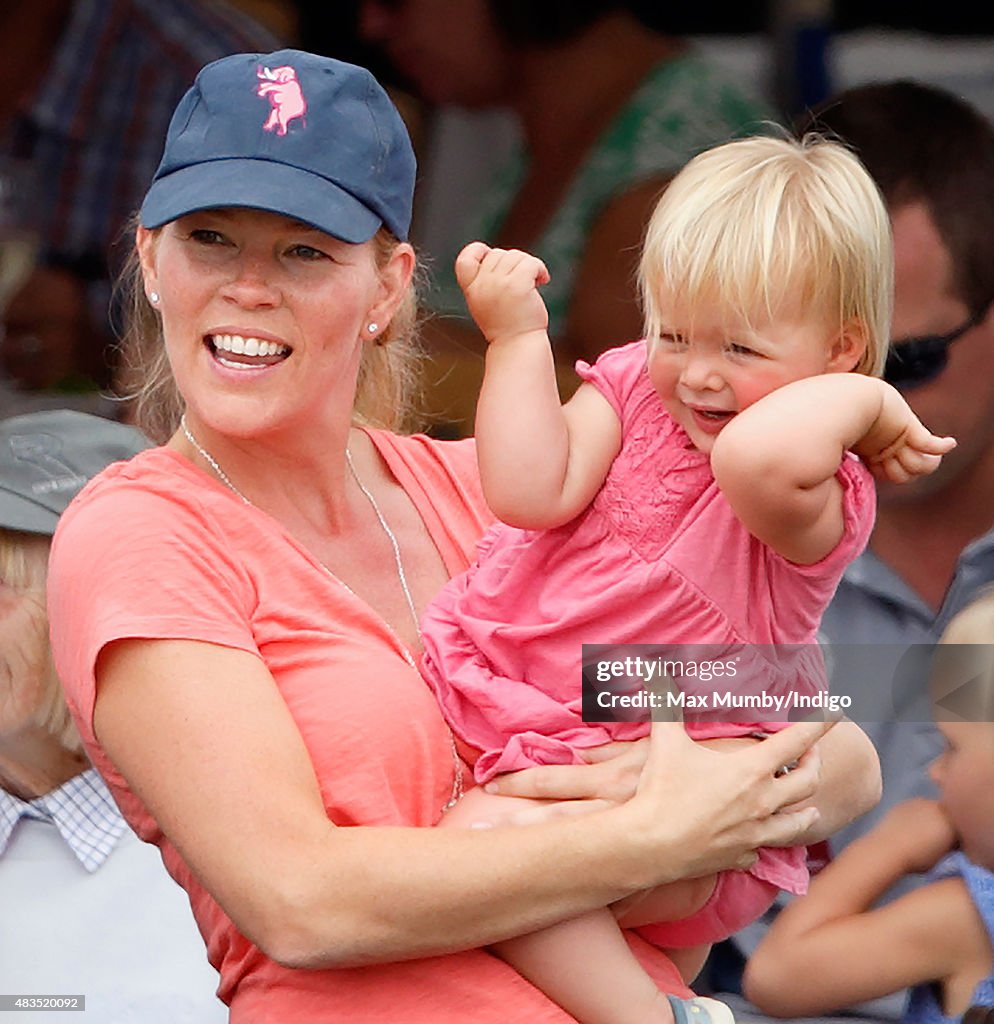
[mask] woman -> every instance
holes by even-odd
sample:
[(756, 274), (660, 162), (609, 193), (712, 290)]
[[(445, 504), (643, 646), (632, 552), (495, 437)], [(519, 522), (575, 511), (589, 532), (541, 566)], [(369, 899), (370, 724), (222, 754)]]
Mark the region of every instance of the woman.
[[(818, 756), (778, 779), (775, 769), (803, 752), (825, 727), (803, 726), (724, 758), (693, 746), (679, 727), (660, 726), (644, 772), (646, 746), (569, 775), (518, 780), (519, 791), (619, 798), (617, 805), (524, 828), (429, 829), (468, 785), (454, 742), (417, 670), (419, 612), (446, 578), (465, 567), (488, 516), (479, 494), (473, 449), (358, 425), (399, 411), (403, 322), (412, 300), (413, 249), (406, 243), (415, 168), (406, 131), (385, 94), (363, 69), (296, 51), (230, 57), (205, 68), (175, 114), (160, 167), (141, 210), (139, 306), (157, 322), (172, 384), (151, 391), (166, 444), (92, 484), (63, 520), (53, 554), (51, 602), (56, 655), (84, 741), (140, 836), (158, 844), (169, 869), (188, 891), (235, 1023), (273, 1020), (562, 1021), (566, 1015), (481, 947), (671, 879), (750, 860), (757, 845), (814, 838), (866, 807), (877, 789), (872, 753), (848, 727), (836, 727), (823, 741), (826, 779), (818, 786)], [(668, 991), (689, 995), (648, 945), (632, 941), (647, 967)], [(819, 807), (793, 808), (817, 792)]]

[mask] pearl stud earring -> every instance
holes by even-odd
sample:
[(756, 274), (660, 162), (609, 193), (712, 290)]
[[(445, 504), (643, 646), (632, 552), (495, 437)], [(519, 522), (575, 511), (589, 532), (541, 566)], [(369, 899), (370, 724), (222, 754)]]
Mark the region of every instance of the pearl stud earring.
[(379, 330), (379, 325), (374, 322), (370, 322), (367, 326), (367, 330), (370, 334), (374, 334)]
[(150, 291), (148, 295), (149, 302), (154, 306), (158, 305), (160, 298), (159, 294), (155, 291)]

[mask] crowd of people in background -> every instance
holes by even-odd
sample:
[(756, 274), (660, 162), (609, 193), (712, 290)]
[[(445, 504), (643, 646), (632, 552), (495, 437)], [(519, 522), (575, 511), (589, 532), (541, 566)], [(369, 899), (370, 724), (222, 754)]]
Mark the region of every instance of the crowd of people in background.
[[(784, 896), (691, 969), (662, 955), (650, 935), (626, 933), (640, 970), (668, 995), (660, 1021), (841, 1014), (848, 1020), (981, 1023), (994, 1000), (994, 826), (981, 783), (994, 763), (987, 689), (960, 722), (936, 709), (936, 674), (908, 648), (992, 643), (989, 590), (994, 573), (994, 126), (952, 92), (908, 79), (856, 86), (791, 120), (636, 3), (496, 0), (360, 0), (334, 15), (279, 0), (18, 0), (0, 12), (0, 34), (21, 40), (0, 70), (1, 398), (69, 405), (77, 392), (115, 396), (97, 417), (62, 412), (13, 417), (0, 403), (0, 888), (37, 926), (0, 925), (0, 991), (85, 990), (102, 1021), (163, 1020), (162, 1000), (181, 998), (191, 1021), (338, 1018), (429, 1020), (571, 1020), (543, 973), (485, 951), (640, 898), (635, 892), (741, 866), (757, 846), (816, 845), (829, 863), (808, 895)], [(835, 685), (869, 694), (874, 711), (858, 724), (880, 759), (880, 794), (871, 750), (841, 728), (799, 727), (715, 759), (674, 730), (492, 781), (510, 809), (466, 828), (427, 829), (463, 800), (474, 756), (455, 716), (441, 715), (419, 673), (423, 611), (446, 581), (471, 565), (494, 513), (469, 438), (492, 335), (469, 316), (453, 251), (416, 252), (415, 156), (435, 108), (508, 109), (520, 132), (472, 202), (457, 242), (485, 241), (485, 251), (528, 250), (547, 316), (542, 402), (587, 395), (603, 354), (648, 334), (635, 277), (650, 215), (669, 183), (696, 154), (738, 137), (817, 133), (851, 148), (881, 192), (893, 241), (893, 313), (880, 385), (934, 434), (957, 442), (917, 480), (876, 480), (874, 526), (820, 619), (818, 637)], [(304, 99), (294, 114), (258, 85), (259, 58), (216, 60), (238, 52), (261, 55), (273, 83), (289, 67)], [(360, 169), (353, 154), (375, 144), (344, 113), (361, 93), (382, 150)], [(586, 815), (534, 810), (537, 796), (589, 809)], [(389, 95), (340, 56), (370, 64), (396, 91)], [(797, 986), (809, 961), (832, 963), (818, 985)], [(132, 955), (147, 941), (167, 950), (153, 968)], [(320, 134), (350, 139), (346, 156), (320, 149)], [(243, 160), (237, 188), (211, 164)], [(60, 940), (42, 941), (56, 915), (65, 921)], [(306, 40), (321, 56), (278, 47)]]

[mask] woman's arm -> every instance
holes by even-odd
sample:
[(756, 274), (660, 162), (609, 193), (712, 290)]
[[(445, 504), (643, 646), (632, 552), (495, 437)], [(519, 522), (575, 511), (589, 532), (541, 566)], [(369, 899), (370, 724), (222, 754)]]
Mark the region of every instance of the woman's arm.
[[(539, 808), (509, 816), (509, 822), (518, 824), (560, 814), (583, 813), (588, 801), (597, 808), (629, 799), (635, 791), (648, 754), (648, 740), (629, 743), (614, 743), (585, 752), (589, 764), (535, 767), (498, 777), (490, 784), (494, 793), (550, 801), (548, 811)], [(850, 721), (840, 721), (816, 743), (809, 755), (811, 766), (818, 771), (818, 782), (811, 796), (800, 806), (814, 808), (818, 812), (809, 827), (792, 841), (791, 845), (816, 843), (826, 838), (877, 804), (881, 793), (881, 777), (878, 757), (872, 743), (860, 727)]]
[(494, 514), (511, 525), (535, 529), (553, 528), (571, 520), (590, 503), (603, 481), (621, 443), (619, 419), (605, 398), (593, 386), (583, 385), (564, 407), (560, 402), (553, 356), (547, 332), (548, 314), (537, 288), (549, 278), (541, 261), (521, 251), (492, 249), (479, 242), (466, 246), (457, 259), (456, 272), (472, 315), (488, 341), (484, 378), (477, 407), (476, 424), (477, 451), (484, 493)]
[(876, 910), (870, 907), (905, 874), (928, 870), (955, 842), (954, 832), (935, 802), (916, 799), (897, 806), (873, 832), (852, 843), (814, 879), (809, 894), (792, 902), (777, 918), (748, 963), (744, 979), (746, 995), (764, 1011), (784, 1016), (814, 1015), (892, 993), (914, 984), (943, 980), (987, 954), (989, 964), (990, 947), (981, 922), (960, 879), (947, 879), (925, 886)]
[(602, 812), (527, 828), (477, 830), (334, 826), (327, 818), (307, 751), (267, 669), (254, 655), (200, 642), (130, 640), (109, 645), (99, 657), (95, 731), (109, 757), (198, 878), (246, 936), (277, 962), (296, 967), (344, 966), (415, 958), (483, 945), (537, 929), (658, 884), (752, 862), (756, 846), (789, 842), (811, 825), (814, 811), (774, 812), (808, 798), (816, 786), (816, 767), (804, 756), (799, 770), (775, 779), (776, 766), (799, 757), (827, 726), (800, 724), (740, 753), (718, 755), (693, 745), (680, 726), (657, 725), (636, 795), (624, 804)]
[(879, 802), (882, 791), (882, 780), (878, 755), (872, 741), (856, 723), (844, 719), (818, 742), (816, 750), (820, 758), (820, 780), (816, 793), (804, 806), (816, 807), (819, 813), (813, 825), (797, 842), (807, 845), (823, 841), (875, 806)]
[(842, 488), (835, 476), (847, 449), (861, 456), (875, 476), (901, 483), (936, 470), (942, 455), (955, 445), (954, 439), (935, 437), (922, 425), (897, 390), (879, 379), (849, 372), (819, 374), (780, 387), (735, 416), (715, 439), (710, 462), (718, 483), (735, 512), (752, 534), (790, 560), (809, 565), (824, 558), (843, 536)]

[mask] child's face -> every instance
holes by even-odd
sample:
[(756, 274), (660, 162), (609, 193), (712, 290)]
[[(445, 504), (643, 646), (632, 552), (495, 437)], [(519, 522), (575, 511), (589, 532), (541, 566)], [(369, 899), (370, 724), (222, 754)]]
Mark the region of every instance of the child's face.
[(679, 422), (697, 449), (709, 453), (717, 436), (734, 415), (783, 385), (810, 376), (838, 369), (852, 369), (852, 364), (838, 365), (832, 342), (824, 326), (793, 318), (780, 318), (756, 327), (731, 330), (724, 320), (699, 313), (694, 318), (692, 330), (677, 322), (665, 323), (660, 339), (650, 344), (647, 372), (667, 411)]
[(945, 751), (931, 764), (930, 773), (940, 792), (940, 801), (960, 838), (962, 848), (971, 860), (994, 871), (994, 816), (991, 812), (991, 795), (994, 790), (994, 722), (937, 722), (938, 727), (945, 740)]

